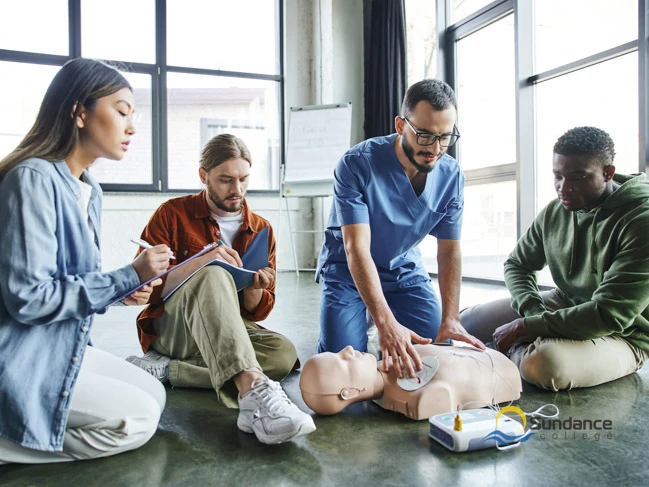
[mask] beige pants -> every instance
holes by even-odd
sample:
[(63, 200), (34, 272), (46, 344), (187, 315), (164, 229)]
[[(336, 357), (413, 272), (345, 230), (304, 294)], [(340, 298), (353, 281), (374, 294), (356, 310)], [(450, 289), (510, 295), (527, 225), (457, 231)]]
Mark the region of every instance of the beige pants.
[(163, 316), (153, 322), (158, 338), (152, 344), (153, 349), (172, 358), (169, 369), (171, 384), (176, 387), (187, 387), (214, 388), (221, 402), (228, 407), (236, 408), (238, 391), (231, 379), (240, 372), (255, 367), (261, 368), (267, 376), (274, 380), (281, 380), (290, 372), (297, 358), (295, 347), (287, 338), (277, 333), (263, 329), (253, 322), (241, 317), (237, 292), (232, 278), (228, 272), (218, 266), (208, 266), (198, 272), (166, 301)]
[(51, 463), (104, 457), (135, 449), (146, 443), (155, 432), (166, 400), (166, 391), (159, 381), (141, 369), (117, 357), (92, 347), (87, 347), (71, 399), (69, 414), (64, 435), (63, 452), (48, 452), (29, 449), (0, 437), (0, 463)]
[[(510, 351), (510, 359), (516, 363), (524, 380), (541, 388), (556, 391), (560, 390), (593, 386), (614, 380), (632, 373), (640, 369), (647, 358), (647, 354), (620, 337), (611, 335), (606, 337), (588, 340), (574, 340), (562, 338), (538, 338), (531, 343), (514, 346)], [(476, 306), (463, 310), (460, 315), (461, 322), (468, 332), (485, 342), (491, 341), (493, 333), (497, 327), (522, 317), (511, 308), (509, 297)], [(568, 306), (554, 290), (541, 293), (545, 305), (551, 310), (561, 309)]]

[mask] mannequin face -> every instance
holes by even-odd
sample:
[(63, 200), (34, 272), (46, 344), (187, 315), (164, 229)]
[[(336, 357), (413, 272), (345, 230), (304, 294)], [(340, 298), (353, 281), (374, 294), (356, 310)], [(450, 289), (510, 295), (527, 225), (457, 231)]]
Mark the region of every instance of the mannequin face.
[(301, 373), (306, 385), (318, 382), (319, 386), (317, 391), (323, 394), (340, 394), (343, 389), (371, 389), (376, 376), (376, 359), (373, 355), (356, 351), (350, 345), (337, 353), (326, 352), (317, 355), (308, 360), (313, 364)]
[(300, 379), (300, 387), (305, 401), (310, 408), (321, 414), (332, 414), (339, 411), (356, 400), (360, 399), (361, 394), (365, 397), (372, 394), (377, 374), (377, 362), (373, 355), (356, 351), (349, 346), (337, 353), (325, 352), (310, 358), (304, 365)]
[(356, 388), (360, 389), (365, 388), (371, 388), (376, 376), (376, 358), (372, 355), (354, 350), (351, 346), (348, 346), (336, 354), (332, 354), (330, 367), (330, 372), (327, 377), (331, 382), (333, 390), (341, 390), (346, 387)]

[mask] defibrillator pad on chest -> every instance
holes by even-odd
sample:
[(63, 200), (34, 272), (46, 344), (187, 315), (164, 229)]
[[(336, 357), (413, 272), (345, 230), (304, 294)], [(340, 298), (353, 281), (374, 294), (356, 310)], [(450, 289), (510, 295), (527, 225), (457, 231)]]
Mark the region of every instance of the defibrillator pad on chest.
[(422, 360), (423, 367), (421, 371), (417, 372), (415, 377), (411, 378), (407, 376), (407, 372), (403, 370), (404, 377), (400, 379), (397, 379), (397, 383), (401, 389), (408, 391), (414, 391), (420, 389), (432, 379), (439, 367), (439, 362), (434, 356), (424, 356)]

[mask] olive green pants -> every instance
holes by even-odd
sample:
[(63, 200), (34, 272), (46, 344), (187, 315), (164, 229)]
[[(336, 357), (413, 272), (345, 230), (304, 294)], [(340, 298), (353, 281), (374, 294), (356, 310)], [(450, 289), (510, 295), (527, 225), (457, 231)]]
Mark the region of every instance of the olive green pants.
[(162, 354), (172, 358), (169, 368), (170, 383), (176, 387), (214, 388), (221, 402), (228, 407), (236, 408), (238, 392), (232, 379), (237, 374), (247, 369), (258, 367), (271, 379), (280, 380), (288, 375), (297, 359), (295, 347), (287, 338), (278, 333), (260, 328), (257, 324), (241, 317), (237, 292), (232, 278), (228, 272), (217, 266), (209, 266), (202, 269), (193, 276), (165, 302), (163, 317), (155, 320), (153, 325), (158, 337), (151, 347)]
[[(647, 354), (619, 336), (609, 336), (587, 340), (576, 340), (564, 338), (536, 338), (533, 342), (516, 345), (509, 351), (509, 357), (518, 367), (524, 380), (541, 388), (555, 391), (568, 389), (594, 386), (620, 378), (639, 370), (647, 358)], [(464, 309), (460, 315), (461, 323), (468, 332), (485, 342), (490, 341), (496, 328), (522, 317), (511, 308), (509, 297)], [(541, 293), (545, 306), (552, 311), (568, 307), (568, 304), (552, 289)]]

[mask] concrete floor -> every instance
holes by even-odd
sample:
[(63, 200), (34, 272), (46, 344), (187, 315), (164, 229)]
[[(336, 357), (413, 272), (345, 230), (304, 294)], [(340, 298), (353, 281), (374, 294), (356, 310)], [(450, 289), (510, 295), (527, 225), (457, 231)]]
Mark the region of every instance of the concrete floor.
[[(206, 390), (168, 389), (167, 407), (162, 417), (158, 432), (148, 444), (138, 450), (104, 459), (66, 464), (28, 466), (12, 465), (0, 467), (0, 485), (23, 486), (100, 486), (277, 485), (294, 486), (317, 485), (463, 485), (647, 485), (649, 440), (643, 435), (649, 425), (646, 414), (649, 409), (649, 367), (638, 373), (600, 387), (554, 394), (526, 385), (518, 406), (528, 413), (547, 403), (557, 404), (561, 411), (561, 419), (608, 419), (613, 421), (609, 436), (591, 431), (536, 434), (520, 448), (501, 452), (494, 449), (460, 454), (449, 452), (428, 438), (427, 421), (416, 422), (381, 409), (373, 403), (357, 404), (337, 416), (316, 418), (317, 432), (282, 445), (266, 446), (236, 428), (237, 412), (220, 407), (213, 392)], [(279, 290), (276, 308), (264, 325), (285, 334), (295, 342), (302, 361), (313, 354), (318, 332), (319, 286), (314, 283), (312, 273), (295, 274), (283, 273), (279, 275)], [(139, 352), (134, 322), (137, 309), (114, 308), (94, 322), (93, 337), (96, 346), (122, 357)], [(506, 296), (505, 289), (497, 286), (464, 284), (462, 294), (462, 306)], [(289, 396), (306, 411), (298, 390), (299, 373), (292, 373), (283, 384)]]

